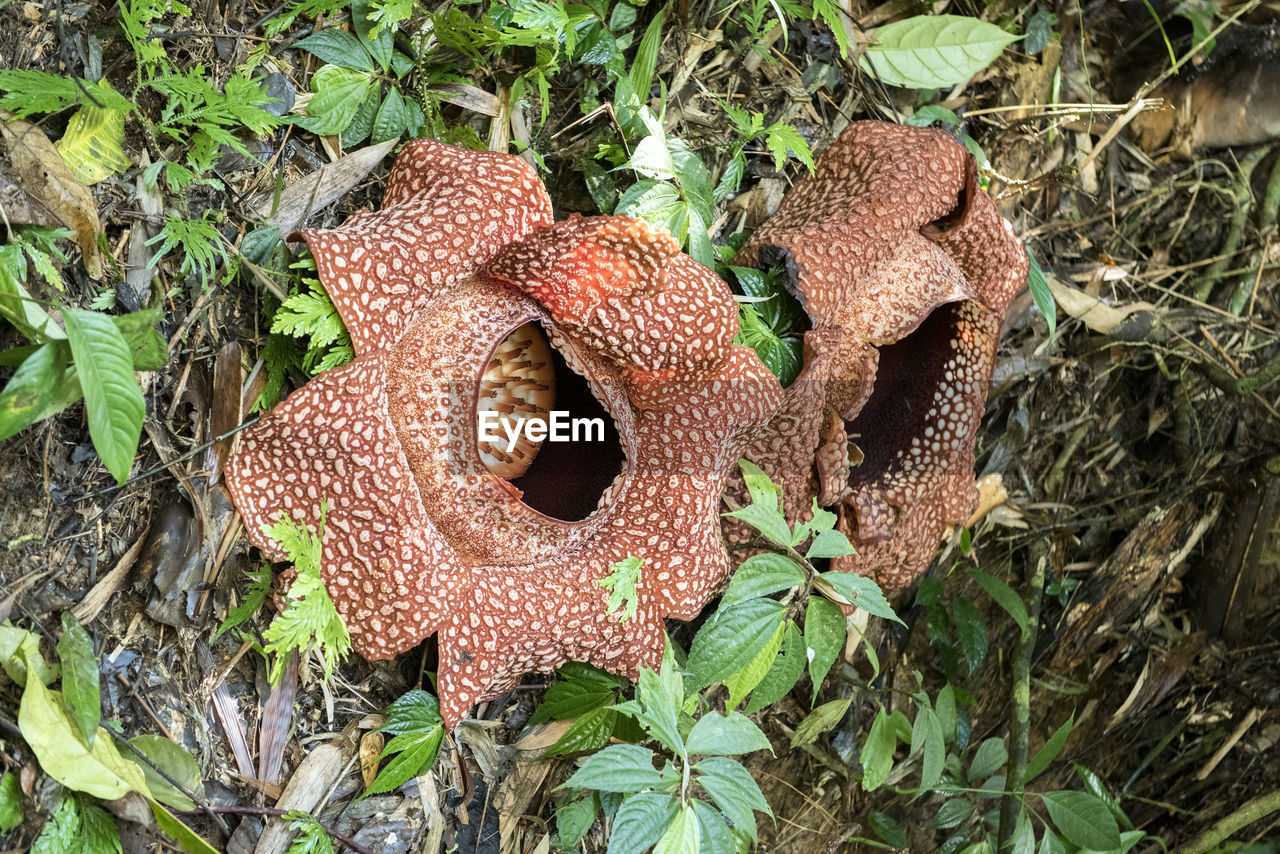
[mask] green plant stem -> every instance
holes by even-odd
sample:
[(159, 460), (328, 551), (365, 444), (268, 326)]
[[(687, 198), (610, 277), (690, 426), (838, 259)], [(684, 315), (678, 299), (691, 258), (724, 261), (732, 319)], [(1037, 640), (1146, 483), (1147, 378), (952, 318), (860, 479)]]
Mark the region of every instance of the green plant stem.
[(1252, 374), (1238, 378), (1212, 364), (1194, 361), (1193, 366), (1198, 370), (1214, 385), (1223, 391), (1235, 396), (1248, 396), (1263, 386), (1280, 377), (1280, 353), (1276, 353), (1271, 360)]
[(1248, 802), (1229, 815), (1221, 819), (1199, 835), (1173, 851), (1173, 854), (1204, 854), (1244, 827), (1280, 810), (1280, 789)]
[(1211, 265), (1195, 292), (1194, 297), (1202, 302), (1209, 302), (1217, 275), (1226, 268), (1227, 264), (1239, 249), (1252, 208), (1250, 203), (1252, 196), (1250, 181), (1253, 172), (1262, 158), (1267, 153), (1267, 149), (1259, 149), (1249, 153), (1239, 161), (1239, 175), (1232, 189), (1232, 194), (1234, 210), (1229, 224), (1227, 236), (1219, 253), (1221, 257)]
[(1280, 156), (1273, 163), (1259, 215), (1258, 226), (1260, 232), (1264, 234), (1270, 230), (1277, 222), (1277, 217), (1280, 212)]
[(1030, 684), (1031, 664), (1038, 635), (1038, 624), (1042, 603), (1050, 546), (1047, 541), (1039, 540), (1032, 547), (1033, 568), (1027, 583), (1027, 631), (1014, 651), (1013, 662), (1013, 698), (1009, 734), (1010, 749), (1007, 774), (1006, 791), (1001, 800), (997, 852), (1008, 844), (1016, 827), (1023, 802), (1030, 732)]

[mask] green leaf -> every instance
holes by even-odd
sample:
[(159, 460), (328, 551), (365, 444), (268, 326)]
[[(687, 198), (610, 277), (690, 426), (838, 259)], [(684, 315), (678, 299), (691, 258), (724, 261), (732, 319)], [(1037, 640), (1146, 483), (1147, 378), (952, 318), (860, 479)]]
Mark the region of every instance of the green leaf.
[(842, 60), (847, 58), (849, 50), (851, 46), (849, 34), (845, 27), (844, 19), (849, 13), (833, 0), (814, 0), (812, 5), (815, 18), (820, 18), (827, 27), (832, 31), (838, 46)]
[(1071, 734), (1071, 729), (1075, 724), (1075, 714), (1074, 711), (1068, 719), (1055, 731), (1027, 765), (1027, 783), (1042, 774), (1057, 757)]
[(115, 818), (103, 809), (82, 796), (67, 791), (55, 812), (32, 845), (30, 854), (62, 854), (73, 851), (77, 854), (121, 854), (122, 846)]
[(17, 774), (8, 770), (0, 778), (0, 834), (4, 834), (21, 824), (23, 818), (20, 787)]
[(725, 716), (711, 711), (703, 715), (693, 727), (686, 739), (686, 749), (689, 754), (716, 755), (734, 755), (762, 750), (773, 751), (770, 742), (756, 724), (740, 713), (730, 710)]
[(347, 129), (376, 84), (371, 72), (348, 69), (337, 65), (326, 65), (313, 75), (311, 84), (315, 94), (307, 106), (308, 116), (299, 120), (298, 124), (311, 132), (321, 135), (337, 134)]
[(697, 781), (736, 828), (747, 833), (754, 842), (758, 839), (754, 812), (758, 811), (770, 816), (774, 815), (754, 778), (738, 761), (719, 757), (705, 759), (695, 765), (694, 769), (698, 774)]
[(743, 848), (738, 839), (730, 828), (728, 820), (724, 814), (711, 805), (699, 799), (691, 799), (690, 804), (698, 820), (700, 833), (700, 843), (699, 854), (741, 854)]
[(81, 397), (78, 375), (68, 363), (70, 353), (66, 345), (58, 342), (47, 342), (36, 348), (21, 364), (0, 393), (0, 442), (36, 423), (59, 412)]
[(590, 756), (563, 786), (571, 788), (587, 788), (605, 792), (632, 793), (651, 787), (659, 787), (668, 781), (668, 777), (653, 767), (654, 751), (631, 744), (620, 744), (607, 747)]
[(392, 29), (381, 25), (376, 26), (377, 32), (376, 38), (372, 32), (380, 19), (370, 14), (374, 4), (369, 0), (351, 0), (351, 13), (352, 23), (360, 42), (369, 52), (385, 72), (389, 68), (394, 47), (394, 33)]
[(632, 89), (642, 104), (647, 101), (652, 83), (663, 33), (662, 25), (665, 15), (665, 7), (654, 18), (648, 26), (638, 48), (628, 76), (628, 81)]
[(100, 729), (91, 749), (83, 743), (64, 706), (60, 693), (47, 690), (39, 679), (28, 678), (21, 698), (18, 719), (19, 728), (44, 772), (67, 787), (106, 800), (113, 800), (133, 791), (150, 796), (142, 770), (135, 764), (123, 758), (115, 747), (109, 734)]
[(936, 122), (941, 122), (949, 127), (956, 128), (962, 123), (958, 115), (953, 111), (937, 105), (927, 105), (918, 108), (915, 113), (903, 122), (907, 125), (917, 127), (927, 127)]
[(567, 797), (557, 808), (555, 816), (558, 845), (562, 848), (573, 848), (585, 837), (600, 811), (601, 805), (598, 793), (590, 791), (586, 797), (575, 800)]
[(286, 854), (335, 854), (333, 841), (318, 820), (309, 813), (301, 810), (289, 810), (282, 818), (290, 824), (290, 829), (297, 833)]
[(364, 101), (359, 106), (354, 118), (340, 133), (341, 144), (346, 148), (353, 148), (368, 139), (373, 128), (376, 117), (383, 99), (380, 85), (375, 84)]
[(803, 584), (806, 578), (803, 571), (792, 559), (771, 552), (754, 555), (743, 562), (734, 573), (721, 601), (721, 608), (745, 600), (764, 596)]
[(1043, 270), (1035, 257), (1029, 250), (1025, 250), (1029, 261), (1027, 285), (1035, 304), (1047, 321), (1051, 340), (1054, 336), (1056, 331), (1056, 303), (1049, 288)]
[(779, 489), (765, 472), (750, 460), (740, 459), (739, 466), (752, 503), (763, 504), (774, 509), (781, 508), (781, 494)]
[(410, 121), (409, 111), (403, 99), (398, 90), (392, 87), (379, 108), (373, 122), (370, 137), (370, 142), (376, 144), (398, 137), (403, 134)]
[(794, 382), (803, 366), (802, 341), (796, 336), (778, 336), (759, 315), (751, 304), (743, 304), (739, 312), (740, 330), (733, 342), (751, 347), (785, 388)]
[(686, 667), (703, 686), (719, 682), (748, 666), (763, 647), (767, 644), (783, 618), (786, 610), (781, 603), (766, 599), (750, 599), (716, 611), (695, 636)]
[[(182, 747), (164, 736), (145, 734), (130, 739), (129, 743), (139, 750), (154, 765), (198, 798), (203, 799), (204, 790), (200, 769), (194, 758)], [(181, 811), (193, 811), (197, 806), (188, 796), (145, 763), (139, 763), (143, 771), (148, 787), (157, 801)]]
[(793, 622), (786, 621), (782, 644), (778, 657), (752, 694), (749, 702), (745, 709), (745, 713), (750, 714), (772, 704), (788, 694), (796, 684), (803, 673), (806, 662), (806, 645), (799, 630)]
[(617, 717), (616, 709), (611, 706), (601, 706), (580, 715), (551, 747), (546, 750), (543, 756), (552, 756), (585, 751), (596, 750), (607, 745), (614, 730)]
[(688, 232), (687, 206), (676, 187), (669, 183), (647, 179), (638, 182), (626, 190), (619, 200), (614, 212), (641, 219), (656, 227), (665, 229), (683, 244)]
[(883, 785), (887, 779), (893, 764), (893, 755), (897, 744), (897, 740), (889, 714), (882, 707), (874, 720), (860, 753), (860, 761), (863, 767), (863, 788), (867, 791), (873, 791)]
[(934, 706), (945, 741), (949, 743), (955, 740), (957, 729), (957, 716), (954, 686), (949, 681), (939, 692), (934, 702)]
[(836, 726), (846, 713), (852, 701), (851, 697), (828, 702), (815, 708), (801, 723), (796, 729), (791, 740), (791, 747), (795, 747), (814, 742), (820, 735)]
[(967, 597), (960, 596), (953, 601), (953, 615), (961, 648), (968, 662), (971, 673), (976, 670), (984, 659), (988, 649), (989, 640), (987, 630), (981, 614)]
[(1025, 638), (1029, 629), (1029, 617), (1024, 603), (1021, 597), (1006, 581), (970, 566), (965, 572), (972, 578), (1008, 613), (1020, 630)]
[(806, 610), (804, 633), (810, 675), (813, 686), (811, 702), (816, 701), (823, 681), (833, 664), (839, 657), (844, 647), (846, 632), (846, 619), (840, 608), (830, 601), (817, 596), (810, 596)]
[(85, 398), (90, 432), (95, 448), (108, 469), (120, 485), (127, 479), (138, 444), (146, 408), (144, 398), (133, 373), (132, 355), (124, 338), (110, 317), (100, 313), (67, 307), (62, 311), (70, 346)]
[(609, 575), (596, 581), (598, 585), (610, 591), (606, 608), (608, 614), (615, 617), (618, 622), (625, 622), (635, 617), (639, 602), (639, 596), (636, 585), (641, 581), (642, 558), (630, 555), (611, 566)]
[(186, 854), (220, 854), (210, 844), (170, 813), (160, 804), (154, 800), (149, 800), (149, 805), (160, 829), (176, 841)]
[(679, 800), (672, 795), (656, 792), (644, 792), (625, 798), (614, 819), (608, 845), (607, 854), (641, 854), (656, 843), (675, 819), (679, 809)]
[(993, 737), (983, 741), (976, 752), (971, 762), (969, 770), (969, 781), (977, 781), (987, 777), (1004, 765), (1008, 758), (1007, 749), (1003, 738)]
[(24, 287), (23, 283), (27, 277), (27, 262), (23, 247), (17, 244), (0, 245), (0, 317), (12, 323), (30, 341), (37, 344), (52, 340), (65, 340), (65, 333)]
[(943, 803), (937, 811), (930, 822), (929, 827), (939, 829), (948, 829), (956, 827), (967, 819), (973, 814), (974, 808), (973, 803), (962, 798), (953, 798)]
[(592, 687), (569, 681), (562, 681), (553, 685), (548, 689), (530, 721), (533, 725), (553, 719), (560, 720), (577, 718), (596, 709), (611, 705), (615, 696), (612, 690), (599, 691)]
[(773, 157), (776, 170), (782, 171), (789, 153), (802, 162), (810, 172), (814, 172), (815, 166), (808, 143), (795, 128), (780, 122), (772, 125), (766, 130), (765, 142)]
[(838, 572), (821, 573), (820, 578), (856, 607), (866, 611), (872, 615), (902, 623), (891, 607), (880, 588), (872, 579), (854, 574)]
[(161, 311), (152, 309), (145, 309), (123, 315), (113, 316), (112, 319), (123, 336), (131, 351), (134, 371), (161, 370), (168, 361), (167, 341), (154, 326), (161, 320)]
[(406, 692), (381, 712), (388, 717), (377, 731), (400, 734), (409, 733), (429, 733), (443, 724), (439, 711), (439, 702), (430, 692), (420, 689), (414, 689)]
[(696, 208), (690, 205), (687, 212), (688, 230), (686, 251), (697, 262), (709, 268), (714, 269), (715, 263), (715, 251), (711, 242), (706, 221)]
[(673, 821), (654, 848), (653, 854), (698, 854), (700, 847), (700, 826), (696, 816), (688, 805), (681, 807)]
[(373, 782), (360, 798), (391, 791), (429, 770), (437, 757), (443, 741), (444, 731), (441, 725), (428, 732), (408, 732), (398, 735), (386, 743), (379, 757), (380, 761), (392, 755), (396, 756), (378, 774)]
[(215, 633), (213, 640), (217, 640), (225, 632), (242, 624), (252, 617), (261, 608), (272, 589), (273, 577), (270, 567), (263, 563), (257, 570), (248, 570), (246, 573), (250, 580), (250, 586), (239, 605), (229, 610), (224, 620)]
[(1106, 851), (1118, 848), (1121, 842), (1118, 824), (1105, 803), (1088, 793), (1076, 791), (1060, 791), (1040, 794), (1052, 820), (1064, 837), (1070, 842), (1083, 848)]
[(999, 57), (1007, 45), (1020, 38), (992, 24), (971, 17), (945, 15), (919, 15), (877, 28), (874, 32), (876, 43), (869, 47), (860, 62), (862, 70), (875, 74), (888, 85), (919, 89), (936, 89), (964, 83)]
[(833, 558), (857, 554), (855, 550), (845, 534), (835, 530), (820, 531), (810, 544), (805, 555), (810, 560), (822, 558)]
[(40, 637), (29, 631), (0, 623), (0, 664), (11, 680), (20, 686), (25, 685), (29, 668), (43, 684), (48, 685), (59, 675), (58, 664), (48, 664), (39, 651)]
[(905, 832), (899, 823), (891, 817), (882, 812), (872, 811), (868, 818), (868, 823), (875, 834), (881, 839), (894, 848), (903, 849), (908, 847), (908, 841)]
[(95, 184), (114, 174), (131, 168), (132, 162), (123, 150), (125, 110), (118, 110), (86, 102), (69, 120), (65, 134), (54, 144), (65, 164), (80, 181), (87, 185)]
[(724, 680), (724, 684), (729, 691), (729, 698), (726, 704), (726, 709), (735, 709), (746, 696), (758, 686), (775, 664), (785, 633), (785, 626), (780, 624), (769, 641), (746, 667)]
[[(1037, 8), (1028, 20), (1024, 44), (1024, 51), (1029, 55), (1035, 55), (1044, 50), (1053, 34), (1053, 29), (1058, 21), (1058, 16), (1042, 8)], [(1203, 31), (1195, 34), (1194, 42), (1199, 43), (1208, 32), (1205, 28)], [(1193, 25), (1197, 19), (1191, 18)]]
[(374, 68), (374, 59), (360, 44), (360, 40), (349, 33), (333, 27), (329, 27), (305, 38), (294, 46), (305, 50), (329, 63), (358, 72), (371, 72)]
[(680, 706), (684, 696), (683, 681), (676, 667), (668, 646), (665, 652), (660, 674), (646, 668), (641, 669), (636, 691), (636, 700), (631, 703), (617, 706), (618, 711), (629, 714), (641, 723), (649, 733), (670, 750), (681, 756), (686, 755), (686, 748), (678, 726)]
[(753, 503), (722, 515), (738, 519), (748, 524), (768, 540), (784, 548), (789, 546), (791, 538), (791, 529), (782, 513), (775, 507), (761, 503)]
[(914, 755), (918, 750), (923, 750), (920, 789), (925, 790), (932, 789), (941, 778), (945, 757), (945, 741), (941, 724), (937, 714), (933, 709), (920, 705), (912, 728), (910, 754)]
[(101, 704), (98, 663), (89, 635), (70, 612), (62, 612), (61, 619), (63, 634), (58, 643), (57, 650), (62, 666), (62, 698), (70, 716), (85, 744), (92, 748), (101, 715)]

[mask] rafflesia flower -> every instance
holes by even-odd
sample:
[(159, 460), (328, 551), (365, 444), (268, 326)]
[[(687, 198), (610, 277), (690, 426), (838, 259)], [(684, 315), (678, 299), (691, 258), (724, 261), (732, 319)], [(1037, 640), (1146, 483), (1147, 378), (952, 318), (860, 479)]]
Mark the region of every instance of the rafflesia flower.
[(980, 187), (974, 158), (946, 132), (874, 122), (853, 123), (819, 157), (815, 174), (800, 180), (739, 253), (736, 263), (766, 267), (784, 261), (789, 285), (808, 314), (813, 328), (805, 334), (805, 366), (775, 419), (745, 454), (783, 484), (788, 518), (806, 518), (813, 501), (837, 508), (840, 529), (850, 537), (859, 555), (837, 559), (835, 568), (872, 576), (889, 592), (909, 586), (928, 568), (947, 524), (963, 523), (975, 507), (974, 441), (987, 397), (1003, 315), (1012, 296), (1023, 287), (1029, 263), (1021, 244)]
[[(320, 374), (243, 434), (228, 469), (228, 484), (252, 543), (274, 557), (284, 556), (262, 528), (285, 514), (315, 530), (325, 503), (322, 577), (358, 651), (369, 659), (387, 659), (438, 633), (441, 715), (453, 726), (475, 703), (508, 691), (526, 671), (549, 671), (568, 660), (586, 661), (633, 678), (662, 659), (664, 617), (695, 617), (729, 572), (717, 514), (723, 482), (748, 442), (781, 403), (781, 388), (752, 350), (732, 344), (738, 317), (727, 285), (681, 252), (672, 237), (627, 217), (573, 218), (553, 225), (547, 193), (530, 168), (517, 158), (418, 140), (405, 147), (392, 170), (381, 211), (356, 214), (336, 231), (303, 231), (323, 283), (351, 334), (357, 356), (349, 365)], [(633, 555), (643, 560), (634, 616), (624, 620), (607, 608), (609, 591), (597, 583)], [(603, 440), (551, 441), (558, 411), (568, 422), (601, 419)], [(518, 438), (478, 434), (481, 417), (526, 428)]]

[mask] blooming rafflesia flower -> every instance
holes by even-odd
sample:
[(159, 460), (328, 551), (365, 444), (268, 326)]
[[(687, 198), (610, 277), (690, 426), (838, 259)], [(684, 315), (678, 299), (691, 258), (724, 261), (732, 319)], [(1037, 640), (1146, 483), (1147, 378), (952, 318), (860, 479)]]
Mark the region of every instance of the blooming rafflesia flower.
[[(752, 350), (732, 344), (738, 317), (729, 289), (714, 274), (681, 253), (672, 237), (629, 217), (577, 217), (553, 224), (547, 192), (524, 161), (502, 154), (466, 151), (427, 140), (406, 145), (392, 170), (381, 211), (356, 214), (337, 230), (303, 232), (321, 279), (352, 336), (356, 357), (349, 365), (320, 374), (242, 434), (226, 478), (251, 542), (272, 556), (284, 557), (264, 528), (284, 514), (315, 530), (324, 514), (322, 577), (358, 651), (371, 660), (392, 657), (438, 634), (441, 714), (452, 726), (477, 702), (507, 691), (528, 671), (550, 671), (567, 660), (586, 661), (630, 677), (662, 660), (664, 617), (695, 617), (730, 569), (719, 525), (720, 490), (747, 442), (770, 420), (783, 392)], [(484, 412), (506, 424), (553, 423), (556, 410), (584, 423), (599, 418), (602, 435), (558, 444), (527, 429), (517, 442), (477, 433)], [(635, 616), (624, 621), (607, 609), (609, 594), (598, 582), (631, 556), (643, 559)]]

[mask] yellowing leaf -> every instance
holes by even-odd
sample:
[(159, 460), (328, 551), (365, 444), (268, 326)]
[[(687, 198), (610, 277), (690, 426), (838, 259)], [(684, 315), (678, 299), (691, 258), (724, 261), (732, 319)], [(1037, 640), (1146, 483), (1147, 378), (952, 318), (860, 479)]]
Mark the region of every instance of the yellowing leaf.
[(124, 114), (120, 111), (86, 102), (72, 117), (62, 138), (55, 143), (55, 147), (72, 173), (85, 184), (93, 184), (101, 181), (113, 174), (127, 170), (133, 164), (123, 151), (124, 127)]
[(18, 719), (19, 728), (43, 770), (64, 786), (106, 800), (115, 800), (133, 790), (151, 798), (141, 767), (120, 756), (109, 733), (99, 727), (92, 749), (85, 746), (64, 706), (59, 692), (49, 690), (37, 679), (28, 679), (21, 700)]

